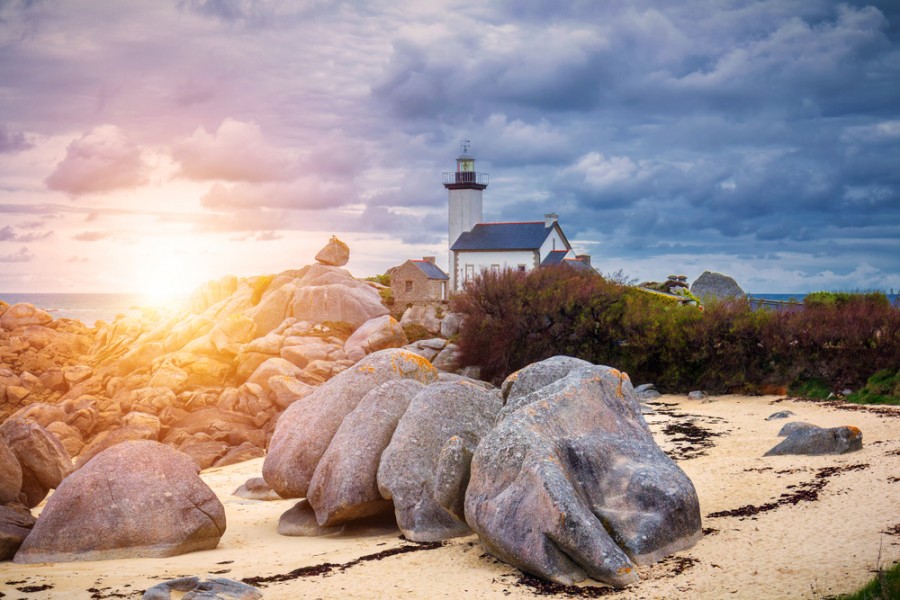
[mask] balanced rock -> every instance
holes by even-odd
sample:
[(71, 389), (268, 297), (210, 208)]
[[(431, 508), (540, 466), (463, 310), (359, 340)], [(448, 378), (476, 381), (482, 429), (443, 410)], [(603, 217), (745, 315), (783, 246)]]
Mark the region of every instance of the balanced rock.
[(308, 499), (321, 526), (327, 527), (391, 510), (391, 501), (384, 499), (378, 489), (377, 474), (380, 460), (412, 398), (425, 387), (415, 380), (404, 379), (389, 381), (369, 391), (350, 414), (343, 421), (317, 466), (310, 483)]
[[(382, 455), (377, 477), (379, 491), (384, 498), (393, 500), (397, 524), (408, 539), (415, 541), (436, 541), (467, 534), (471, 531), (467, 525), (445, 509), (444, 505), (453, 506), (458, 503), (454, 496), (463, 497), (469, 477), (469, 462), (446, 458), (442, 463), (442, 451), (446, 445), (457, 446), (462, 443), (468, 453), (473, 453), (480, 440), (491, 428), (502, 403), (499, 393), (463, 381), (452, 383), (436, 383), (426, 387), (414, 397), (399, 423), (390, 443)], [(457, 482), (460, 488), (439, 490), (437, 482)], [(437, 491), (443, 502), (439, 503), (435, 496)], [(457, 455), (463, 454), (461, 448), (457, 448)]]
[(491, 554), (529, 573), (561, 583), (570, 583), (590, 577), (614, 586), (624, 586), (638, 579), (633, 563), (649, 563), (693, 545), (702, 536), (698, 497), (689, 477), (654, 443), (627, 375), (609, 367), (594, 366), (573, 370), (564, 378), (531, 395), (535, 400), (508, 414), (480, 443), (473, 458), (465, 503), (465, 518)]
[(50, 489), (57, 488), (72, 469), (71, 459), (62, 445), (56, 438), (37, 423), (18, 419), (9, 419), (0, 426), (0, 436), (19, 461), (22, 471), (22, 492), (26, 497), (27, 507), (34, 507), (45, 498)]
[(854, 426), (843, 426), (831, 428), (822, 428), (814, 427), (798, 427), (794, 429), (777, 445), (764, 454), (766, 456), (789, 455), (818, 455), (841, 454), (862, 450), (862, 432)]
[(348, 245), (340, 240), (336, 237), (332, 236), (328, 243), (316, 254), (315, 259), (319, 263), (327, 265), (340, 267), (346, 265), (349, 259), (349, 255), (350, 251)]
[(733, 278), (719, 273), (704, 271), (704, 273), (693, 282), (691, 286), (691, 291), (696, 297), (705, 298), (711, 297), (715, 298), (744, 297), (745, 293)]
[(167, 557), (193, 551), (215, 548), (226, 527), (224, 507), (212, 491), (198, 476), (198, 468), (189, 457), (173, 449), (153, 441), (130, 441), (116, 445), (100, 454), (64, 481), (48, 501), (32, 532), (22, 545), (14, 560), (19, 563), (58, 562), (144, 557)]
[(315, 468), (345, 417), (353, 411), (365, 395), (376, 386), (394, 379), (410, 379), (427, 384), (437, 380), (437, 373), (433, 366), (418, 355), (399, 349), (387, 349), (370, 354), (355, 365), (334, 377), (301, 400), (293, 403), (280, 416), (271, 440), (263, 468), (263, 475), (267, 483), (283, 498), (306, 497)]

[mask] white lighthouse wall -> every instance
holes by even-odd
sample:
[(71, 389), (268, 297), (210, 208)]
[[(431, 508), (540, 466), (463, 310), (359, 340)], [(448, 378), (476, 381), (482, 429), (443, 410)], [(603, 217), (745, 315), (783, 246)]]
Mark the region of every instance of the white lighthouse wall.
[(474, 226), (483, 221), (482, 190), (472, 189), (452, 189), (448, 191), (449, 211), (449, 246), (453, 245), (461, 234), (472, 230)]

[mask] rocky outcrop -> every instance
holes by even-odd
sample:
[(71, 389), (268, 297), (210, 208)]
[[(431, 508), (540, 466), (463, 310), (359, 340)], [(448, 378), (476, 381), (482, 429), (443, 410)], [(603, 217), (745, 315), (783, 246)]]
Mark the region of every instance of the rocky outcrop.
[(767, 452), (764, 456), (795, 455), (817, 455), (840, 454), (862, 450), (862, 432), (854, 426), (843, 426), (831, 428), (822, 428), (805, 424), (795, 425), (782, 441)]
[(11, 560), (29, 534), (30, 534), (36, 520), (24, 506), (17, 504), (0, 505), (0, 560)]
[(618, 587), (637, 580), (634, 564), (654, 562), (669, 553), (692, 546), (701, 536), (698, 497), (689, 479), (656, 445), (642, 416), (628, 376), (609, 367), (591, 366), (570, 371), (566, 376), (524, 396), (534, 399), (505, 416), (476, 448), (465, 503), (465, 517), (491, 554), (530, 573), (565, 584), (591, 577)]
[(690, 289), (693, 294), (700, 298), (715, 298), (744, 297), (746, 294), (733, 278), (719, 273), (704, 271), (704, 273), (693, 282)]
[(28, 507), (34, 507), (43, 500), (51, 489), (57, 488), (72, 469), (71, 461), (65, 449), (57, 439), (45, 429), (36, 423), (19, 419), (9, 419), (0, 426), (0, 437), (16, 457), (21, 467), (22, 481), (21, 493), (25, 495), (25, 502)]
[(16, 563), (59, 562), (137, 557), (161, 557), (214, 548), (225, 530), (225, 510), (215, 495), (198, 476), (199, 468), (183, 454), (156, 442), (146, 441), (123, 442), (103, 452), (63, 481), (48, 501), (32, 531), (15, 556)]
[(436, 541), (470, 533), (467, 524), (444, 509), (435, 496), (437, 482), (457, 482), (458, 488), (439, 491), (444, 503), (451, 506), (455, 503), (453, 495), (463, 496), (468, 478), (468, 462), (448, 459), (440, 462), (445, 445), (463, 445), (467, 452), (473, 453), (480, 440), (491, 428), (502, 401), (496, 392), (461, 381), (454, 383), (436, 383), (427, 387), (414, 397), (398, 425), (390, 444), (382, 454), (378, 472), (378, 488), (384, 498), (393, 500), (398, 526), (408, 539), (416, 541)]
[(0, 328), (10, 331), (30, 326), (37, 325), (41, 326), (49, 324), (53, 320), (51, 315), (45, 311), (30, 304), (26, 303), (18, 303), (10, 306), (0, 317)]
[(394, 379), (409, 379), (423, 383), (431, 383), (437, 379), (436, 369), (419, 356), (399, 349), (388, 349), (371, 354), (350, 368), (330, 380), (301, 401), (293, 403), (281, 416), (275, 429), (263, 467), (263, 477), (280, 496), (287, 498), (306, 496), (313, 473), (344, 418), (354, 410), (362, 399), (372, 388)]
[(390, 443), (398, 423), (406, 411), (412, 398), (424, 389), (424, 384), (410, 379), (389, 381), (374, 388), (365, 395), (353, 411), (345, 417), (315, 469), (308, 491), (308, 501), (315, 511), (319, 526), (328, 527), (391, 510), (393, 504), (379, 493), (377, 474), (382, 455)]

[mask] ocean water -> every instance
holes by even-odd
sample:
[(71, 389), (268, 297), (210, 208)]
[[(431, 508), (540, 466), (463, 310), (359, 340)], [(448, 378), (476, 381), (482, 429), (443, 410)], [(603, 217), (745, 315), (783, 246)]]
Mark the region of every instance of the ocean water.
[[(51, 294), (29, 293), (12, 293), (0, 292), (0, 299), (11, 305), (20, 302), (30, 303), (49, 312), (55, 318), (69, 318), (79, 320), (91, 328), (100, 320), (110, 322), (119, 314), (136, 317), (141, 315), (143, 307), (158, 307), (159, 305), (148, 301), (147, 297), (140, 294), (102, 293), (59, 293)], [(184, 298), (180, 297), (172, 300), (173, 303), (182, 303)]]
[[(751, 293), (747, 295), (754, 300), (762, 300), (791, 301), (802, 302), (807, 294), (805, 293), (792, 293), (788, 294), (780, 293)], [(897, 305), (900, 300), (900, 294), (896, 294), (884, 293), (892, 304)]]

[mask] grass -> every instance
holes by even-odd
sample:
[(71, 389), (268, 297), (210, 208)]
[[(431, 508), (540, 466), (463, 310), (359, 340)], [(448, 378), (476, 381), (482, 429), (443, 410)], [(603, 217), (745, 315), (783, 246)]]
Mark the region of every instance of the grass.
[(797, 381), (790, 385), (788, 391), (790, 395), (797, 397), (820, 399), (827, 399), (832, 392), (829, 386), (821, 380), (813, 378), (804, 380)]
[(895, 370), (886, 369), (877, 372), (869, 378), (865, 386), (861, 389), (848, 396), (848, 401), (860, 404), (867, 404), (900, 405), (900, 370)]
[(833, 598), (833, 600), (900, 600), (900, 563), (896, 563), (887, 570), (880, 569), (874, 578), (861, 588), (854, 593), (842, 595)]

